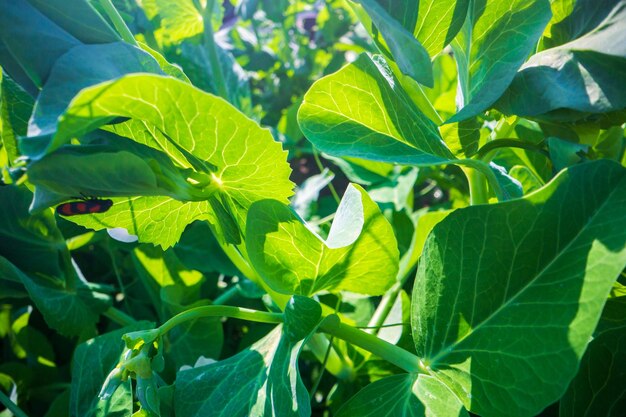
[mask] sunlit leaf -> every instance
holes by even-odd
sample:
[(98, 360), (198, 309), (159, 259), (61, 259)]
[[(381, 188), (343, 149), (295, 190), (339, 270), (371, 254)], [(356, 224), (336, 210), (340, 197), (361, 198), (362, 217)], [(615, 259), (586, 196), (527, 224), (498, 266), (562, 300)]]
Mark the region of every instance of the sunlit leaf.
[(413, 290), (412, 325), (417, 353), (437, 378), (453, 391), (470, 411), (484, 415), (533, 416), (560, 397), (574, 375), (615, 279), (626, 265), (626, 214), (622, 208), (626, 202), (626, 170), (615, 163), (596, 162), (576, 166), (564, 171), (544, 188), (522, 199), (502, 204), (479, 206), (456, 210), (434, 228), (426, 243)]

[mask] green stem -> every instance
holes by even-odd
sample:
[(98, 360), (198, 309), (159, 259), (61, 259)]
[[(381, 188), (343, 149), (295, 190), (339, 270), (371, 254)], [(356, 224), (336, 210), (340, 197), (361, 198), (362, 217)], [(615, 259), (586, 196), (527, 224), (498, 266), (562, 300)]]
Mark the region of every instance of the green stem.
[(414, 264), (409, 262), (411, 249), (414, 249), (412, 244), (410, 249), (400, 261), (400, 267), (397, 276), (397, 280), (390, 290), (385, 293), (367, 325), (372, 329), (368, 329), (368, 333), (377, 334), (379, 329), (383, 324), (390, 312), (405, 283), (412, 274)]
[(212, 25), (212, 13), (214, 6), (215, 0), (208, 0), (205, 8), (203, 12), (204, 32), (204, 37), (208, 52), (209, 58), (209, 62), (211, 69), (214, 84), (218, 95), (228, 101), (230, 101), (222, 67), (220, 63)]
[(390, 312), (403, 286), (404, 282), (397, 281), (394, 285), (382, 298), (373, 315), (368, 323), (368, 328), (366, 331), (371, 334), (377, 334)]
[(157, 329), (160, 337), (176, 326), (182, 323), (204, 317), (227, 317), (265, 323), (274, 323), (278, 324), (283, 322), (283, 313), (276, 313), (264, 312), (245, 308), (230, 306), (209, 305), (193, 308), (180, 313), (168, 320)]
[(102, 314), (106, 317), (124, 327), (135, 324), (138, 322), (134, 318), (120, 310), (114, 307), (110, 307)]
[(332, 350), (332, 346), (333, 336), (329, 340), (329, 344), (325, 355), (321, 363), (321, 367), (319, 375), (316, 380), (312, 388), (310, 389), (309, 394), (311, 401), (313, 401), (322, 379), (330, 355)]
[(548, 156), (547, 150), (543, 149), (542, 143), (538, 144), (522, 141), (517, 139), (509, 138), (501, 138), (503, 139), (498, 139), (488, 142), (479, 149), (476, 155), (480, 159), (484, 161), (490, 160), (492, 158), (488, 158), (489, 154), (496, 149), (505, 147), (508, 148), (518, 148), (530, 150), (539, 152), (545, 156)]
[(370, 334), (342, 323), (335, 316), (335, 319), (325, 320), (320, 326), (320, 330), (334, 336), (342, 339), (354, 345), (362, 348), (382, 358), (404, 370), (411, 373), (422, 372), (426, 370), (419, 357), (399, 347)]
[[(325, 167), (324, 166), (321, 161), (319, 157), (319, 152), (314, 146), (313, 150), (313, 154), (315, 162), (319, 171), (323, 172)], [(328, 185), (328, 187), (336, 202), (339, 204), (341, 199), (336, 191), (335, 187), (333, 185), (331, 181)]]
[(102, 7), (118, 32), (124, 41), (134, 46), (138, 46), (138, 44), (130, 30), (119, 13), (110, 0), (99, 0), (99, 2)]
[(462, 167), (468, 181), (470, 192), (470, 205), (488, 204), (488, 196), (487, 181), (484, 175), (479, 171), (476, 168)]
[(317, 333), (308, 338), (307, 345), (316, 358), (322, 363), (326, 359), (325, 369), (331, 374), (341, 380), (345, 380), (352, 381), (356, 376), (353, 367), (344, 360), (337, 352), (330, 341), (325, 335)]
[(224, 305), (239, 293), (239, 289), (237, 285), (234, 285), (225, 291), (223, 293), (213, 300), (212, 304), (215, 305)]
[(28, 417), (26, 413), (22, 410), (1, 390), (0, 391), (0, 403), (1, 403), (16, 417)]

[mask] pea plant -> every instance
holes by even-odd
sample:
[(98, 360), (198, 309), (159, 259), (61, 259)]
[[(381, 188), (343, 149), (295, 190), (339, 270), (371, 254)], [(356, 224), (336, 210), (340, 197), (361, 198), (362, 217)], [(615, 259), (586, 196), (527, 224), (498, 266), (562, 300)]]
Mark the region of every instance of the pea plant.
[(177, 0), (0, 0), (0, 172), (0, 390), (1, 416), (91, 417), (298, 416), (374, 417), (391, 416), (623, 416), (626, 409), (626, 54), (626, 0)]

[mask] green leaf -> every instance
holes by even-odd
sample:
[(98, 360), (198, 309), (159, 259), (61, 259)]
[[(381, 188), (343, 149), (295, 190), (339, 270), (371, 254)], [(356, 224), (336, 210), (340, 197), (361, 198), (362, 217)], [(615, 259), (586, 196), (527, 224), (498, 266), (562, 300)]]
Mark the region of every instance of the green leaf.
[(452, 44), (459, 71), (459, 87), (460, 111), (447, 122), (456, 122), (467, 119), (484, 111), (498, 99), (512, 81), (515, 73), (533, 50), (551, 16), (549, 0), (485, 0), (483, 1), (474, 1), (462, 30)]
[[(248, 207), (255, 201), (267, 198), (274, 198), (285, 202), (292, 193), (292, 184), (289, 180), (290, 169), (286, 161), (286, 154), (279, 143), (275, 142), (268, 130), (261, 128), (226, 102), (173, 78), (144, 74), (127, 76), (83, 90), (74, 100), (60, 120), (56, 133), (47, 147), (48, 154), (74, 137), (83, 135), (118, 117), (128, 117), (133, 119), (110, 127), (114, 132), (165, 153), (180, 168), (191, 170), (209, 181), (209, 188), (217, 189), (213, 201), (222, 205), (230, 223), (244, 227)], [(76, 216), (70, 220), (98, 230), (107, 227), (123, 227), (143, 241), (168, 247), (176, 242), (186, 225), (197, 219), (207, 219), (213, 223), (224, 222), (225, 213), (214, 214), (215, 205), (205, 201), (181, 202), (165, 197), (131, 197), (126, 200), (117, 202), (108, 212), (95, 216)], [(196, 188), (202, 199), (208, 199), (200, 183)], [(178, 219), (174, 222), (162, 222), (166, 218)], [(30, 156), (37, 158), (42, 154)]]
[(94, 292), (84, 282), (80, 282), (74, 287), (60, 283), (57, 279), (43, 275), (20, 274), (21, 279), (31, 298), (44, 317), (47, 324), (63, 335), (72, 336), (87, 333), (94, 330), (94, 325), (98, 322), (100, 314), (110, 306), (110, 297)]
[(35, 215), (28, 215), (28, 203), (33, 195), (26, 189), (13, 186), (0, 187), (0, 270), (4, 279), (14, 283), (18, 281), (22, 283), (49, 326), (65, 335), (77, 335), (94, 328), (101, 312), (108, 308), (109, 298), (92, 291), (73, 265), (64, 239), (57, 227), (52, 213), (48, 211)]
[(246, 247), (252, 264), (271, 288), (281, 293), (308, 295), (324, 290), (344, 290), (373, 295), (383, 294), (395, 281), (399, 256), (393, 230), (376, 205), (359, 185), (349, 185), (339, 206), (327, 239), (323, 240), (309, 229), (290, 208), (274, 200), (267, 200), (256, 203), (250, 208), (246, 238)]
[(36, 89), (42, 87), (49, 74), (52, 67), (59, 57), (74, 47), (80, 45), (80, 41), (61, 28), (54, 22), (35, 8), (31, 3), (25, 0), (0, 0), (0, 45), (0, 63), (13, 79), (21, 83), (24, 79), (23, 88), (33, 94), (37, 93)]
[(553, 16), (544, 36), (543, 42), (548, 48), (556, 47), (571, 41), (591, 31), (599, 25), (610, 13), (613, 8), (618, 2), (611, 0), (551, 0), (551, 7)]
[[(152, 20), (157, 13), (161, 20), (161, 25), (163, 29), (164, 40), (168, 43), (176, 44), (187, 38), (188, 38), (204, 33), (204, 20), (202, 11), (198, 9), (192, 0), (179, 0), (175, 1), (167, 0), (144, 0), (142, 4), (145, 9), (149, 11), (148, 16)], [(213, 30), (218, 31), (221, 25), (223, 14), (221, 3), (214, 1), (210, 1), (214, 8), (211, 14), (211, 19)], [(207, 1), (202, 0), (200, 6), (202, 8), (206, 7)]]
[(424, 374), (401, 374), (384, 378), (370, 384), (360, 391), (337, 411), (337, 417), (424, 417), (428, 416), (447, 417), (463, 417), (468, 416), (461, 403), (452, 391), (434, 377)]
[(618, 417), (626, 407), (624, 379), (626, 372), (626, 296), (609, 299), (593, 338), (580, 364), (579, 371), (560, 402), (560, 417), (586, 417), (597, 416)]
[(201, 13), (194, 5), (193, 0), (180, 0), (175, 2), (167, 0), (152, 0), (156, 6), (155, 10), (161, 18), (161, 24), (164, 30), (164, 35), (169, 43), (177, 43), (186, 38), (201, 34), (204, 30), (204, 24)]
[(71, 396), (70, 397), (70, 415), (74, 417), (106, 417), (110, 416), (121, 417), (129, 417), (132, 413), (133, 398), (129, 380), (119, 386), (112, 396), (106, 400), (99, 399), (98, 395), (105, 380), (111, 369), (115, 367), (119, 360), (124, 347), (122, 337), (125, 333), (154, 327), (152, 323), (144, 322), (138, 322), (137, 324), (107, 333), (80, 344), (76, 349), (73, 356)]
[(458, 122), (446, 124), (440, 127), (440, 129), (443, 139), (453, 154), (459, 158), (465, 158), (470, 157), (477, 152), (481, 143), (481, 124), (476, 117)]
[(561, 170), (582, 161), (584, 154), (586, 154), (589, 149), (589, 145), (580, 144), (554, 137), (549, 137), (546, 141), (548, 145), (550, 157), (555, 170)]
[[(102, 146), (65, 146), (55, 152), (29, 165), (28, 173), (29, 179), (36, 187), (35, 200), (32, 206), (33, 212), (51, 205), (49, 200), (40, 200), (42, 191), (59, 195), (61, 201), (75, 198), (82, 195), (106, 197), (130, 195), (177, 196), (176, 187), (169, 186), (159, 174), (168, 169), (174, 172), (173, 178), (179, 176), (182, 183), (184, 178), (181, 172), (177, 172), (176, 169), (168, 158), (159, 158), (158, 152), (145, 146), (132, 146), (127, 150), (122, 147), (117, 148)], [(160, 173), (152, 167), (159, 161), (159, 169)], [(132, 145), (133, 143), (120, 137), (120, 141), (128, 142)]]
[(257, 417), (310, 416), (311, 412), (309, 395), (299, 375), (298, 366), (298, 356), (304, 341), (316, 328), (321, 318), (321, 309), (318, 303), (308, 298), (295, 296), (291, 299), (285, 311), (285, 323), (277, 327), (265, 337), (247, 349), (228, 359), (200, 367), (179, 372), (175, 384), (175, 404), (176, 414), (190, 417), (203, 416)]
[[(218, 89), (214, 82), (215, 77), (213, 75), (208, 52), (208, 46), (203, 42), (195, 42), (191, 39), (182, 43), (180, 47), (180, 56), (178, 56), (176, 62), (182, 66), (192, 81), (194, 85), (206, 91), (218, 95)], [(231, 53), (224, 49), (219, 44), (215, 44), (220, 65), (224, 74), (225, 81), (230, 101), (239, 109), (247, 115), (252, 115), (252, 110), (251, 91), (249, 77)]]
[(28, 0), (38, 11), (47, 16), (50, 20), (80, 41), (87, 44), (101, 44), (120, 41), (120, 38), (112, 28), (95, 10), (91, 5), (88, 0), (73, 0), (71, 6), (73, 7), (67, 7), (67, 2), (64, 0)]
[(391, 204), (396, 211), (400, 211), (408, 205), (412, 205), (413, 191), (418, 175), (418, 168), (407, 168), (394, 172), (387, 181), (375, 185), (369, 188), (368, 192), (371, 198), (379, 204)]
[(525, 166), (519, 165), (514, 165), (509, 172), (509, 175), (519, 181), (522, 186), (523, 192), (524, 195), (534, 191), (542, 187), (544, 184), (541, 178), (536, 175), (533, 171)]
[[(56, 129), (58, 119), (65, 110), (74, 96), (84, 88), (131, 73), (138, 72), (162, 73), (160, 66), (152, 56), (140, 49), (123, 42), (118, 42), (100, 45), (82, 45), (74, 47), (56, 60), (37, 99), (32, 119), (29, 124), (28, 136), (33, 136), (53, 134)], [(29, 139), (22, 141), (23, 150), (25, 154), (32, 155), (35, 151), (28, 149)]]
[(417, 109), (401, 87), (381, 57), (363, 54), (357, 60), (338, 71), (317, 81), (306, 94), (298, 115), (299, 125), (306, 136), (319, 150), (334, 156), (347, 156), (381, 161), (425, 166), (445, 163), (454, 158), (440, 137), (436, 125)]
[(447, 217), (454, 210), (439, 210), (425, 213), (418, 217), (416, 226), (412, 238), (410, 246), (406, 253), (402, 258), (400, 262), (400, 268), (407, 273), (415, 266), (423, 251), (424, 245), (428, 236), (436, 224), (437, 224)]
[(209, 225), (205, 222), (197, 221), (187, 226), (180, 240), (173, 249), (177, 256), (183, 264), (189, 268), (204, 272), (216, 272), (229, 276), (241, 276), (241, 274), (226, 255), (219, 245), (212, 232)]
[(64, 271), (64, 267), (61, 261), (61, 254), (67, 251), (65, 241), (57, 227), (52, 213), (48, 211), (32, 217), (27, 213), (32, 194), (25, 188), (13, 186), (0, 187), (0, 253), (18, 268), (27, 273), (40, 273), (60, 277)]
[[(414, 34), (431, 56), (438, 54), (452, 41), (461, 28), (466, 18), (470, 0), (443, 1), (439, 0), (422, 0), (414, 3), (419, 4), (419, 10), (418, 19), (415, 27)], [(411, 4), (411, 1), (405, 1), (406, 4)]]
[[(562, 45), (542, 51), (529, 59), (517, 74), (509, 88), (496, 104), (497, 108), (504, 113), (549, 120), (564, 121), (574, 121), (586, 118), (591, 115), (622, 110), (626, 108), (626, 94), (621, 87), (626, 81), (626, 4), (622, 1), (603, 1), (599, 2), (582, 0), (577, 2), (575, 11), (567, 21), (572, 27), (581, 26), (577, 29), (571, 28), (572, 34), (581, 36)], [(588, 26), (589, 21), (594, 22), (596, 26)]]
[(33, 110), (34, 102), (31, 96), (25, 91), (13, 80), (5, 74), (3, 74), (0, 87), (1, 91), (0, 110), (0, 135), (2, 144), (6, 150), (9, 165), (13, 165), (15, 161), (19, 156), (18, 145), (18, 137), (26, 135), (27, 131), (28, 121)]
[[(407, 30), (402, 23), (388, 13), (377, 0), (358, 0), (370, 17), (372, 21), (383, 36), (386, 44), (389, 48), (394, 60), (402, 72), (421, 83), (432, 87), (433, 83), (432, 68), (430, 58), (427, 51), (413, 35), (412, 30)], [(408, 7), (409, 16), (411, 12), (416, 13), (415, 7)], [(397, 8), (400, 5), (392, 5)]]
[(438, 380), (446, 384), (461, 400), (470, 411), (483, 415), (532, 416), (560, 397), (574, 375), (614, 281), (626, 264), (626, 169), (614, 163), (604, 161), (574, 166), (560, 174), (544, 188), (522, 199), (501, 204), (477, 206), (456, 210), (434, 228), (427, 240), (413, 291), (412, 326), (417, 353)]

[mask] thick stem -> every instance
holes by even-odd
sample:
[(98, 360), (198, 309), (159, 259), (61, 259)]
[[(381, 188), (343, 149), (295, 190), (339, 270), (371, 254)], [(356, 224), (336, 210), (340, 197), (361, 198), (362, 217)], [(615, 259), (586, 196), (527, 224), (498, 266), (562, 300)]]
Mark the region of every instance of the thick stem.
[(209, 305), (190, 309), (180, 313), (170, 319), (158, 328), (159, 335), (161, 336), (176, 326), (187, 321), (205, 317), (227, 317), (265, 323), (274, 323), (278, 324), (283, 322), (283, 313), (273, 313), (260, 311), (238, 307), (230, 306)]
[(124, 41), (134, 46), (138, 46), (138, 44), (130, 30), (119, 13), (110, 0), (100, 0), (99, 2), (102, 7), (113, 24), (115, 28)]
[(425, 367), (421, 362), (420, 358), (405, 350), (399, 347), (370, 334), (342, 323), (338, 319), (334, 320), (323, 321), (319, 329), (322, 331), (344, 340), (354, 345), (362, 348), (382, 358), (404, 370), (411, 373), (420, 372), (425, 372)]
[(470, 192), (470, 205), (487, 204), (488, 202), (488, 196), (487, 181), (484, 175), (475, 168), (462, 167), (468, 181)]
[(204, 38), (207, 49), (213, 80), (217, 94), (221, 97), (230, 102), (228, 92), (222, 67), (220, 63), (211, 20), (213, 8), (214, 8), (215, 0), (208, 0), (205, 8), (203, 12), (204, 34)]

